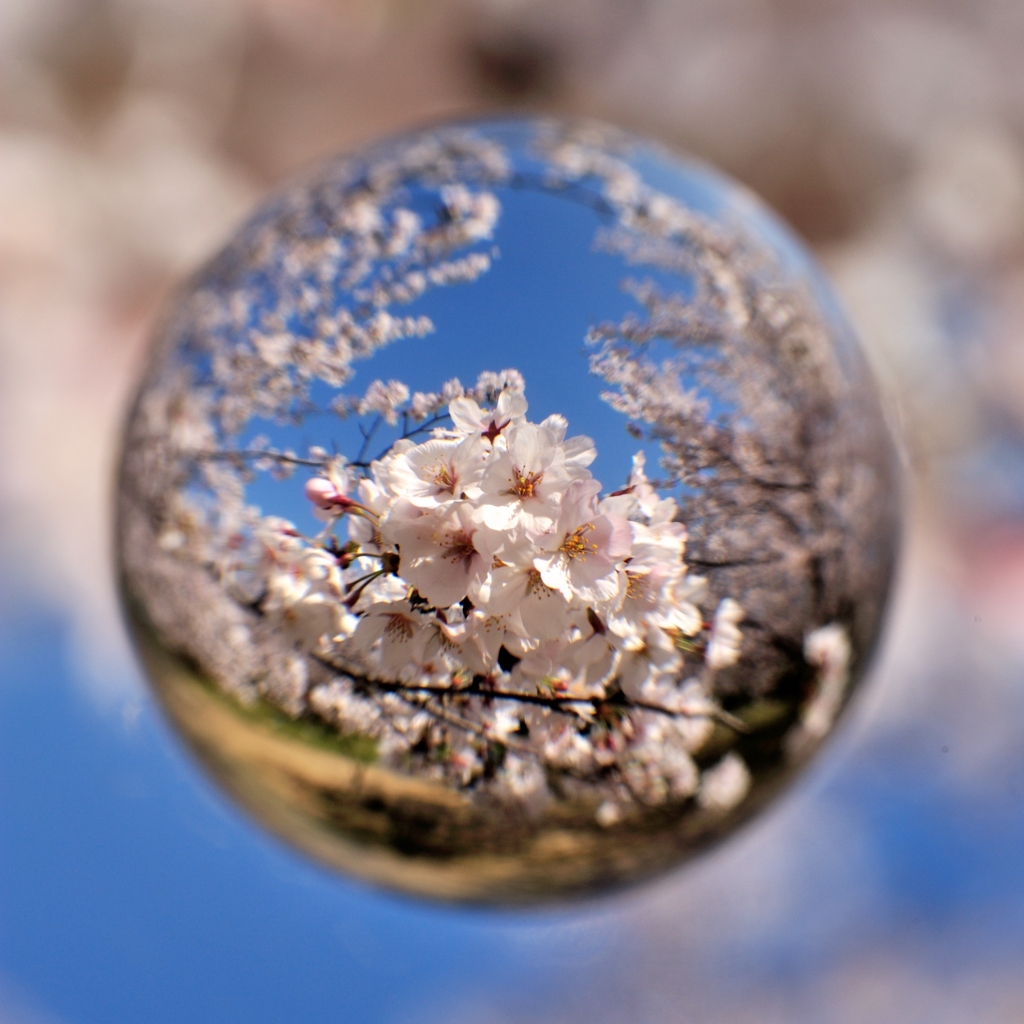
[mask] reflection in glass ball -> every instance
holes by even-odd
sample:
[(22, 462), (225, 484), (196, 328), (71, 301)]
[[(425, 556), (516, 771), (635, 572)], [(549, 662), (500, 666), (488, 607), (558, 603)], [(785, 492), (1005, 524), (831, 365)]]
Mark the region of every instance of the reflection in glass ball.
[(433, 897), (496, 902), (537, 900), (650, 877), (731, 831), (798, 769), (832, 728), (878, 632), (893, 559), (897, 507), (891, 448), (865, 367), (810, 257), (751, 196), (717, 175), (608, 128), (513, 119), (433, 128), (324, 165), (271, 200), (185, 289), (165, 322), (127, 429), (119, 493), (119, 554), (126, 609), (161, 702), (204, 764), (258, 819), (321, 861), (382, 884)]

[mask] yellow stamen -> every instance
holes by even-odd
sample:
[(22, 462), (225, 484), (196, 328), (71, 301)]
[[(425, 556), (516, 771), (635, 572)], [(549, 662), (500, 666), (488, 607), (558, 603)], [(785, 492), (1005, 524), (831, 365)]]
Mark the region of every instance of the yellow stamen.
[(517, 468), (514, 469), (512, 487), (510, 492), (521, 498), (531, 498), (535, 496), (535, 489), (542, 479), (544, 473), (540, 472), (531, 474), (526, 474)]
[(585, 534), (591, 531), (595, 528), (591, 522), (579, 527), (569, 535), (568, 533), (559, 549), (571, 559), (585, 559), (588, 553), (595, 553), (598, 549), (596, 543), (585, 541)]
[(435, 467), (435, 474), (433, 478), (433, 483), (437, 486), (441, 487), (454, 493), (455, 481), (449, 465), (439, 465)]
[(449, 535), (447, 539), (448, 543), (444, 548), (444, 556), (452, 562), (464, 561), (470, 558), (476, 553), (472, 541), (472, 537), (463, 531)]
[(626, 597), (629, 599), (638, 599), (643, 595), (646, 588), (646, 578), (640, 574), (626, 572), (627, 582)]

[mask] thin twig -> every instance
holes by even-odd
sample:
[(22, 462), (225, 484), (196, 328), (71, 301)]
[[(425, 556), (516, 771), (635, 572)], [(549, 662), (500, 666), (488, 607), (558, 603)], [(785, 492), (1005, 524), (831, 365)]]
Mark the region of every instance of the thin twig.
[(221, 450), (219, 451), (186, 453), (197, 459), (210, 460), (238, 461), (244, 459), (260, 459), (265, 458), (284, 463), (317, 468), (323, 468), (325, 460), (313, 460), (301, 458), (274, 451), (254, 450)]
[[(322, 469), (327, 460), (306, 459), (272, 450), (252, 449), (234, 450), (202, 451), (185, 453), (194, 458), (203, 460), (238, 461), (250, 459), (268, 459), (287, 464)], [(382, 417), (378, 415), (368, 430), (361, 424), (357, 425), (364, 440), (357, 460), (346, 463), (350, 466), (363, 469), (369, 468), (373, 461), (378, 461), (384, 458), (393, 447), (394, 441), (385, 448), (372, 460), (365, 459), (366, 452), (382, 421)], [(403, 411), (403, 432), (398, 441), (415, 437), (428, 431), (438, 424), (449, 418), (449, 413), (437, 413), (429, 420), (411, 430), (407, 429), (408, 413)]]
[(382, 415), (378, 414), (368, 431), (363, 428), (362, 424), (359, 424), (359, 429), (363, 436), (364, 440), (357, 456), (357, 461), (364, 461), (371, 441), (383, 419)]
[[(404, 440), (412, 438), (422, 434), (433, 428), (437, 424), (445, 420), (450, 418), (448, 413), (437, 413), (429, 420), (411, 430), (406, 429), (406, 425), (403, 421), (403, 434), (396, 440)], [(381, 451), (376, 458), (378, 461), (384, 458), (394, 445), (394, 441), (391, 445)], [(363, 465), (360, 463), (351, 463), (351, 465)], [(403, 412), (403, 419), (407, 414)]]

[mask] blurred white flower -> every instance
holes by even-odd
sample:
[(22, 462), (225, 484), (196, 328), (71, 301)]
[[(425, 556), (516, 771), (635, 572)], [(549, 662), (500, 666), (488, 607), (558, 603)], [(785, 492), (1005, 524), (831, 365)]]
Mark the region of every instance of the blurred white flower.
[(738, 626), (744, 617), (744, 610), (733, 598), (724, 598), (720, 603), (715, 615), (705, 657), (708, 664), (714, 670), (728, 667), (738, 662), (742, 641), (742, 634)]
[(750, 772), (742, 758), (732, 751), (711, 768), (705, 771), (701, 778), (697, 799), (701, 806), (712, 811), (723, 813), (735, 807), (746, 795), (749, 790), (751, 782)]

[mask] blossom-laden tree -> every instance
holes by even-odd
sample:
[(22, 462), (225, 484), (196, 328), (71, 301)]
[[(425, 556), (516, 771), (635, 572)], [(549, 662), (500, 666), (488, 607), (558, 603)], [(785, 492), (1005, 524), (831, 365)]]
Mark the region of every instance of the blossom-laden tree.
[[(873, 406), (863, 405), (859, 366), (839, 364), (830, 327), (812, 300), (738, 225), (715, 223), (645, 183), (607, 131), (540, 125), (529, 171), (510, 159), (493, 131), (435, 130), (358, 160), (334, 162), (269, 206), (196, 281), (171, 318), (130, 423), (120, 488), (121, 556), (129, 602), (157, 638), (229, 693), (373, 741), (377, 762), (539, 816), (554, 798), (581, 799), (605, 828), (645, 806), (686, 805), (719, 815), (739, 805), (752, 786), (751, 763), (800, 758), (828, 732), (876, 629), (891, 553), (891, 481)], [(604, 222), (597, 244), (661, 275), (628, 283), (642, 313), (591, 329), (591, 370), (610, 386), (604, 397), (632, 433), (661, 445), (659, 479), (649, 480), (643, 452), (611, 490), (593, 477), (594, 442), (570, 433), (563, 415), (528, 420), (527, 383), (518, 371), (486, 372), (468, 389), (455, 379), (415, 394), (401, 380), (374, 381), (360, 395), (345, 392), (354, 364), (393, 342), (433, 331), (430, 319), (395, 312), (433, 287), (470, 284), (489, 269), (502, 189), (538, 188), (590, 206)], [(358, 452), (288, 451), (243, 436), (260, 419), (301, 424), (323, 409), (326, 388), (333, 413), (357, 422), (364, 442)], [(249, 503), (246, 487), (262, 472), (289, 479), (300, 489), (324, 526), (312, 536)], [(689, 282), (678, 292), (664, 291), (666, 274)]]

